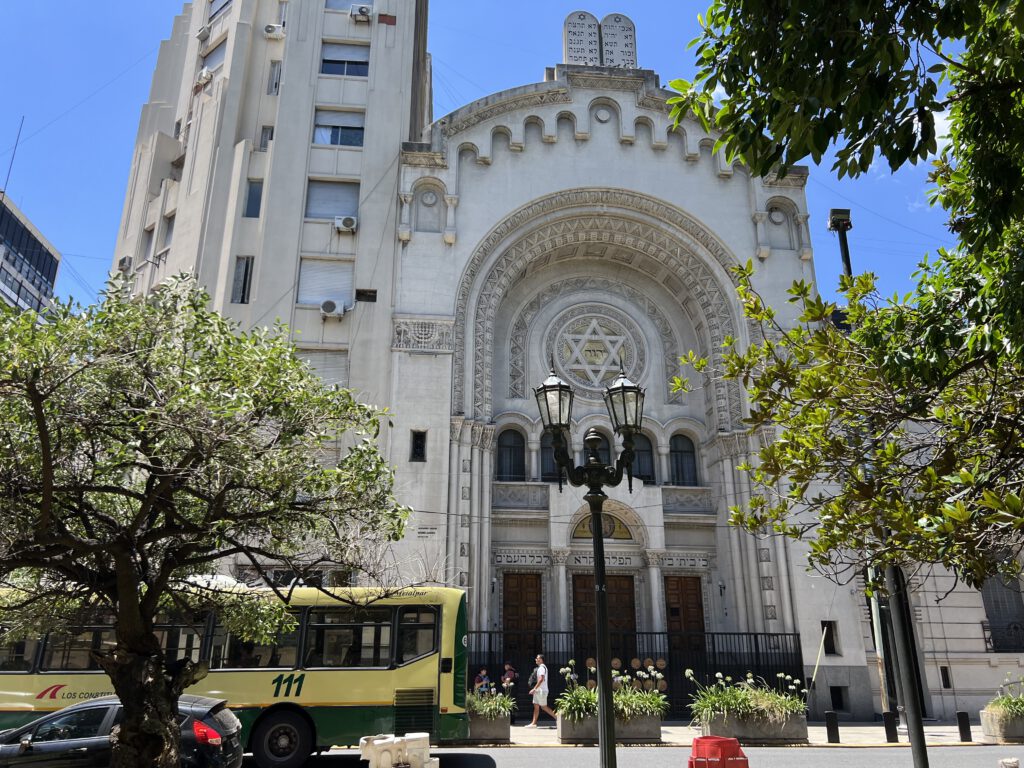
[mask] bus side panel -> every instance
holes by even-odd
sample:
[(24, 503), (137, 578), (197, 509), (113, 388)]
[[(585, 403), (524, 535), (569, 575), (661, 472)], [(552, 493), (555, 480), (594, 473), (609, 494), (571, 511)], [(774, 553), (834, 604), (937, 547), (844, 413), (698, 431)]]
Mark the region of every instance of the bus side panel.
[(453, 704), (457, 707), (464, 708), (466, 704), (466, 695), (468, 684), (468, 624), (465, 593), (460, 600), (456, 620), (456, 638), (453, 668), (454, 672), (454, 691)]

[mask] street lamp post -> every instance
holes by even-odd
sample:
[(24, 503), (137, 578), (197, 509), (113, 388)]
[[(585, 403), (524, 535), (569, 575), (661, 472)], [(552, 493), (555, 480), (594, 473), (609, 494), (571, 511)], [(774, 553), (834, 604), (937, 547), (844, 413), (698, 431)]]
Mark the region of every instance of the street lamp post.
[(632, 491), (633, 435), (640, 429), (645, 395), (643, 389), (630, 381), (621, 369), (619, 375), (605, 391), (604, 399), (614, 431), (623, 437), (623, 450), (613, 466), (606, 465), (600, 460), (599, 449), (602, 438), (596, 429), (590, 428), (584, 436), (585, 458), (583, 466), (575, 466), (566, 446), (566, 435), (569, 429), (574, 395), (570, 386), (557, 377), (552, 366), (550, 376), (534, 390), (544, 429), (551, 434), (554, 458), (560, 471), (559, 484), (560, 490), (562, 470), (573, 487), (586, 486), (588, 491), (584, 497), (589, 504), (594, 552), (594, 568), (599, 709), (598, 716), (600, 759), (601, 768), (616, 768), (608, 605), (607, 601), (602, 510), (606, 495), (602, 488), (618, 486), (625, 475)]

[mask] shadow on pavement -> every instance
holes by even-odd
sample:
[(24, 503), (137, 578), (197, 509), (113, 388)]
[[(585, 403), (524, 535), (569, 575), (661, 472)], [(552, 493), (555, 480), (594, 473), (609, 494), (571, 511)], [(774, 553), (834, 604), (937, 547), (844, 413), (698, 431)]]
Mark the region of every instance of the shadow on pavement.
[[(440, 759), (440, 768), (495, 768), (496, 764), (494, 759), (490, 755), (482, 753), (467, 753), (463, 752), (458, 754), (433, 754)], [(368, 763), (360, 761), (358, 754), (334, 754), (334, 755), (312, 756), (304, 765), (308, 768), (364, 768)], [(249, 757), (245, 763), (245, 768), (254, 768), (255, 764)]]

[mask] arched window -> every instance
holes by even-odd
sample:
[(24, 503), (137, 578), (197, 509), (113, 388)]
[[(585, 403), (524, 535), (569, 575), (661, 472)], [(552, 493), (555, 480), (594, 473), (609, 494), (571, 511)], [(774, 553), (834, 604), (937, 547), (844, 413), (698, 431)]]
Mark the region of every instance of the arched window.
[(656, 480), (654, 462), (654, 454), (651, 442), (645, 435), (638, 434), (633, 437), (634, 449), (634, 459), (632, 467), (632, 475), (646, 483), (654, 484)]
[(541, 439), (540, 448), (540, 462), (541, 480), (545, 482), (557, 482), (559, 471), (555, 461), (553, 447), (553, 438), (550, 432), (545, 431)]
[[(606, 466), (611, 464), (611, 448), (609, 440), (604, 434), (600, 434), (601, 441), (598, 448), (598, 452), (600, 460)], [(584, 451), (584, 464), (586, 461), (586, 455)]]
[(698, 485), (695, 447), (691, 439), (683, 435), (676, 434), (672, 437), (670, 443), (670, 454), (671, 480), (673, 485), (688, 486), (694, 486)]
[(513, 429), (507, 429), (500, 433), (497, 441), (496, 470), (496, 481), (522, 481), (526, 480), (525, 461), (525, 440), (521, 433)]

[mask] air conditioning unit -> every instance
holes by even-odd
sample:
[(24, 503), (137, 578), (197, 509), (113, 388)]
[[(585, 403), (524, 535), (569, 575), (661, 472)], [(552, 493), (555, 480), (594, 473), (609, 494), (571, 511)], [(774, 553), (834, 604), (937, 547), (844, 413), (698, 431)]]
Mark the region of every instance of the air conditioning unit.
[(320, 306), (320, 312), (322, 319), (333, 318), (341, 318), (345, 315), (346, 311), (344, 304), (329, 299), (322, 302)]
[(360, 23), (369, 23), (371, 20), (372, 6), (366, 5), (352, 5), (350, 11), (350, 16), (353, 21)]
[(209, 83), (213, 78), (213, 73), (208, 67), (203, 67), (199, 72), (196, 79), (197, 84), (203, 86)]
[(118, 271), (122, 273), (126, 273), (130, 271), (132, 266), (132, 258), (128, 256), (122, 256), (118, 261), (117, 267)]
[(204, 42), (210, 37), (211, 30), (209, 24), (205, 24), (200, 27), (196, 35), (196, 37), (199, 41)]
[(264, 27), (265, 38), (275, 40), (280, 40), (285, 38), (285, 32), (282, 24), (269, 24)]
[(338, 216), (334, 218), (334, 227), (337, 232), (345, 232), (354, 233), (358, 226), (358, 218), (355, 216)]

